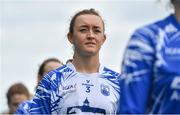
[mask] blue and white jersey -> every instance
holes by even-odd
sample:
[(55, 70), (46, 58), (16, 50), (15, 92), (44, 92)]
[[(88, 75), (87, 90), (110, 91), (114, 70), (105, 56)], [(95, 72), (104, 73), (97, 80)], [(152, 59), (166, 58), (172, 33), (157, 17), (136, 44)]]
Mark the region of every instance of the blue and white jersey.
[(21, 114), (25, 113), (34, 114), (114, 114), (118, 113), (119, 109), (120, 91), (120, 74), (113, 71), (105, 67), (101, 66), (98, 73), (86, 74), (88, 73), (81, 73), (77, 72), (75, 68), (71, 62), (68, 63), (68, 64), (48, 73), (42, 80), (38, 86), (35, 96), (33, 100), (26, 102), (28, 103), (21, 104), (20, 108), (18, 108), (17, 113)]
[(31, 105), (32, 101), (28, 100), (25, 100), (27, 101), (22, 102), (19, 106), (16, 111), (17, 114), (30, 114), (30, 110), (29, 112)]
[(123, 64), (122, 69), (123, 67), (122, 73), (124, 73), (125, 78), (124, 78), (121, 89), (121, 105), (120, 109), (121, 113), (144, 113), (161, 114), (165, 113), (167, 114), (180, 113), (180, 23), (176, 19), (174, 15), (171, 15), (166, 18), (162, 20), (146, 26), (136, 30), (132, 36), (128, 44), (126, 52), (125, 52)]

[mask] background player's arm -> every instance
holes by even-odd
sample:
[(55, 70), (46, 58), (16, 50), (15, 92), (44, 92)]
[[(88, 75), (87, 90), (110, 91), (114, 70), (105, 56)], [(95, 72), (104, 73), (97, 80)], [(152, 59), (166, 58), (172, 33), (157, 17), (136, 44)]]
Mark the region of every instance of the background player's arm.
[(138, 30), (132, 35), (127, 47), (124, 57), (123, 63), (122, 66), (122, 73), (124, 74), (124, 78), (122, 82), (121, 91), (121, 95), (120, 112), (123, 113), (143, 113), (145, 112), (145, 108), (147, 105), (148, 96), (150, 92), (150, 90), (152, 79), (153, 69), (154, 53), (153, 42), (151, 38), (152, 34), (154, 33), (150, 30), (146, 32), (145, 29), (142, 29)]

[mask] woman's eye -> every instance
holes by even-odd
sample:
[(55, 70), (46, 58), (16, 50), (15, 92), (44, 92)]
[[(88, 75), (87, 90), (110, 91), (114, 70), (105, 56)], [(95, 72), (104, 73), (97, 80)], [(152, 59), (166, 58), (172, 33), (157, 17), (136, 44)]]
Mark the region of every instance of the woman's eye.
[(88, 30), (86, 29), (80, 29), (80, 32), (86, 32)]
[(97, 33), (101, 33), (101, 30), (96, 30), (93, 32)]

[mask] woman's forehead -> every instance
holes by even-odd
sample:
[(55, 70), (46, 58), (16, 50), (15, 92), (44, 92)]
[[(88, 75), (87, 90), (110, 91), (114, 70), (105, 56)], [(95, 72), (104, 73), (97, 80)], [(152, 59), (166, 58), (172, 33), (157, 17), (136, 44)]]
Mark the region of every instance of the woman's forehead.
[(93, 25), (101, 27), (102, 26), (103, 28), (103, 23), (101, 18), (98, 16), (90, 14), (84, 14), (86, 15), (81, 15), (76, 18), (75, 22), (75, 26), (88, 25)]

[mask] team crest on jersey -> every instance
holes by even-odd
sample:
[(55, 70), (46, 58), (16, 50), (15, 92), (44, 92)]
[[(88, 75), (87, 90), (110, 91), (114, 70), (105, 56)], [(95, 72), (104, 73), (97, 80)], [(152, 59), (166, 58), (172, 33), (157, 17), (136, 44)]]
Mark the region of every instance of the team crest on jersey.
[(101, 84), (100, 88), (101, 86), (101, 93), (105, 96), (109, 96), (110, 94), (110, 90), (109, 86), (102, 84)]
[(87, 115), (92, 113), (95, 114), (101, 114), (105, 115), (106, 114), (106, 110), (104, 109), (99, 108), (91, 106), (90, 107), (90, 103), (88, 99), (86, 97), (85, 101), (84, 101), (82, 106), (76, 106), (68, 107), (67, 110), (67, 114), (83, 114)]

